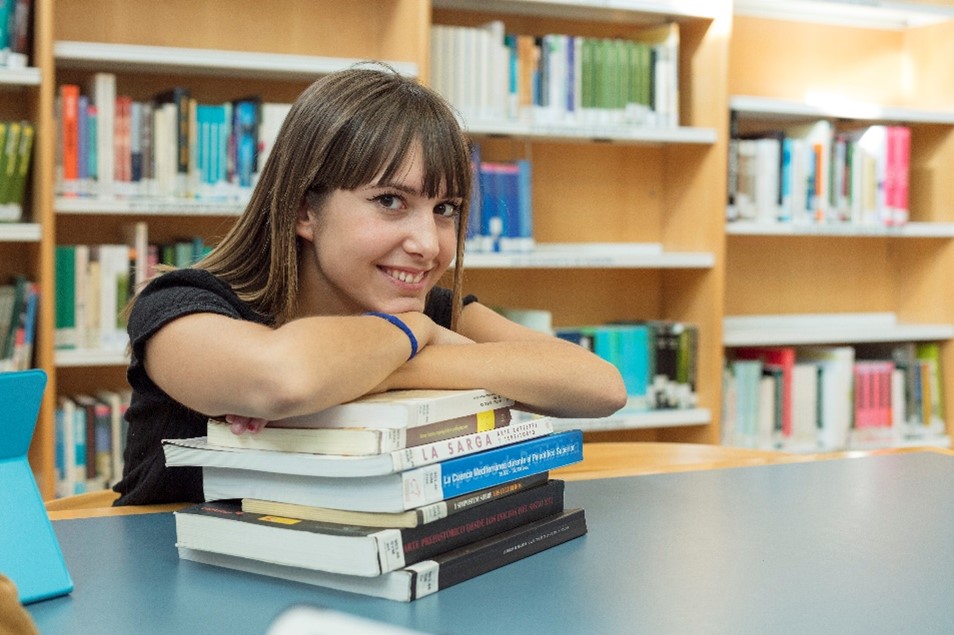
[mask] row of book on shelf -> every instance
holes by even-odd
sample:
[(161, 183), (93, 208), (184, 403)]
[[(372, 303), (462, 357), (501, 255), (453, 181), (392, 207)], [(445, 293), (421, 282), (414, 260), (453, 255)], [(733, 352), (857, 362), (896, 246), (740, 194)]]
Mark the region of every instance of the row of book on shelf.
[(909, 186), (911, 151), (911, 129), (903, 125), (869, 125), (847, 130), (837, 129), (829, 119), (743, 134), (734, 133), (730, 147), (728, 219), (768, 223), (839, 224), (886, 226), (902, 226), (909, 219)]
[(696, 363), (698, 351), (698, 328), (694, 324), (669, 320), (645, 320), (586, 326), (562, 327), (554, 329), (554, 334), (562, 339), (576, 343), (615, 365), (619, 370), (627, 390), (628, 400), (626, 412), (694, 408), (696, 404)]
[(117, 90), (116, 75), (100, 71), (93, 75), (87, 86), (60, 84), (57, 96), (56, 193), (63, 196), (191, 198), (234, 201), (246, 200), (260, 170), (264, 164), (291, 104), (266, 102), (256, 95), (246, 96), (225, 102), (199, 103), (189, 86), (179, 85), (157, 93), (151, 100), (139, 101)]
[(117, 483), (123, 473), (123, 455), (127, 432), (127, 423), (124, 417), (131, 397), (130, 391), (101, 390), (93, 394), (59, 395), (55, 415), (55, 443), (56, 493), (59, 497), (106, 489)]
[(744, 347), (735, 349), (728, 354), (724, 371), (722, 432), (723, 442), (728, 445), (782, 449), (797, 452), (825, 451), (893, 446), (914, 440), (927, 443), (944, 441), (943, 383), (939, 344), (931, 342), (920, 343), (860, 344), (853, 346), (804, 346)]
[(482, 158), (480, 144), (474, 143), (471, 148), (471, 157), (473, 169), (472, 191), (466, 233), (466, 248), (468, 253), (483, 252), (506, 252), (524, 253), (531, 252), (534, 247), (532, 191), (532, 170), (530, 161), (525, 159), (513, 161), (490, 161)]
[(201, 467), (206, 502), (175, 512), (176, 544), (181, 559), (293, 580), (356, 593), (403, 601), (414, 600), (578, 537), (587, 531), (584, 510), (565, 508), (563, 480), (549, 478), (549, 471), (582, 460), (582, 434), (578, 431), (554, 432), (551, 419), (542, 416), (519, 422), (511, 411), (514, 401), (484, 390), (411, 391), (382, 393), (311, 414), (273, 422), (256, 434), (233, 434), (226, 423), (210, 418), (205, 437), (164, 440), (165, 461), (170, 469)]
[(26, 184), (32, 160), (35, 132), (35, 124), (26, 120), (11, 120), (9, 121), (0, 121), (0, 222), (17, 222), (23, 219), (23, 202)]
[(39, 306), (39, 285), (23, 275), (14, 275), (10, 283), (0, 284), (0, 372), (9, 371), (25, 370), (33, 367), (33, 355)]
[(580, 36), (563, 34), (530, 35), (509, 33), (501, 20), (474, 27), (434, 25), (431, 30), (431, 52), (430, 84), (456, 106), (466, 121), (508, 120), (557, 125), (620, 124), (677, 128), (679, 124), (679, 25), (675, 22), (636, 31), (630, 38)]
[(164, 243), (149, 242), (147, 223), (140, 221), (125, 226), (126, 241), (122, 243), (93, 245), (56, 245), (55, 252), (56, 308), (55, 317), (55, 344), (58, 349), (85, 349), (123, 351), (128, 340), (125, 328), (125, 309), (134, 292), (145, 282), (159, 273), (163, 266), (180, 268), (189, 266), (206, 255), (210, 249), (201, 237), (196, 236)]

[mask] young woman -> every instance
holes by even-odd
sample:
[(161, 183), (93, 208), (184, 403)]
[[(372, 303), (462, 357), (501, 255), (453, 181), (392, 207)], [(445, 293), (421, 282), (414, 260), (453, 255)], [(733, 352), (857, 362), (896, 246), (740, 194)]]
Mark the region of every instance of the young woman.
[(580, 347), (514, 324), (469, 297), (461, 299), (461, 266), (454, 267), (452, 290), (435, 286), (454, 260), (461, 264), (471, 172), (467, 142), (450, 108), (436, 93), (388, 69), (364, 67), (328, 75), (305, 90), (289, 112), (245, 212), (211, 254), (193, 267), (157, 276), (137, 297), (128, 321), (132, 355), (127, 377), (133, 389), (123, 480), (115, 486), (121, 505), (203, 500), (200, 468), (165, 468), (160, 439), (203, 436), (208, 416), (227, 416), (235, 433), (255, 432), (268, 421), (313, 412), (373, 392), (403, 388), (485, 388), (510, 397), (534, 412), (563, 416), (605, 416), (621, 408), (627, 396), (617, 369)]

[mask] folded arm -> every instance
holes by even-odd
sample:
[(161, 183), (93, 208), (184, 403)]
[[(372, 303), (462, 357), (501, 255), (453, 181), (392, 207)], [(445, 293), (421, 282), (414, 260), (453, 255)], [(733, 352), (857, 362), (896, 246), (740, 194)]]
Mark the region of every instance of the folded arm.
[(313, 412), (351, 400), (371, 392), (402, 388), (484, 388), (510, 397), (532, 411), (559, 416), (597, 417), (611, 414), (623, 406), (627, 395), (617, 368), (576, 345), (517, 325), (476, 302), (463, 310), (459, 335), (443, 328), (421, 313), (400, 314), (418, 339), (419, 354), (409, 362), (410, 346), (407, 336), (395, 326), (377, 317), (314, 317), (295, 320), (276, 329), (211, 313), (199, 313), (181, 317), (162, 327), (146, 344), (145, 367), (151, 379), (170, 396), (195, 411), (213, 415), (232, 415), (238, 432), (252, 420), (267, 421)]
[(396, 369), (385, 382), (386, 389), (419, 387), (424, 388), (485, 388), (516, 400), (525, 408), (538, 413), (566, 417), (589, 417), (608, 416), (625, 405), (626, 391), (620, 374), (616, 367), (579, 346), (516, 324), (477, 302), (467, 306), (462, 314), (460, 333), (476, 343), (463, 346), (431, 345), (414, 359)]

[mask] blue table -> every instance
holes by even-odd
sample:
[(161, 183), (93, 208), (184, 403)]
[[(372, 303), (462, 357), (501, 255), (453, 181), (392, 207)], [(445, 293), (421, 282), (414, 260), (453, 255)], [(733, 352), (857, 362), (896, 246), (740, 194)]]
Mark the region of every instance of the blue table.
[(585, 507), (590, 533), (579, 539), (408, 604), (354, 595), (179, 560), (174, 545), (174, 522), (170, 513), (56, 521), (54, 525), (76, 585), (72, 595), (28, 606), (43, 635), (90, 633), (264, 633), (275, 616), (290, 604), (309, 603), (433, 633), (451, 634), (570, 633), (917, 633), (954, 632), (954, 457), (923, 452), (836, 460), (574, 482), (567, 482), (567, 506)]

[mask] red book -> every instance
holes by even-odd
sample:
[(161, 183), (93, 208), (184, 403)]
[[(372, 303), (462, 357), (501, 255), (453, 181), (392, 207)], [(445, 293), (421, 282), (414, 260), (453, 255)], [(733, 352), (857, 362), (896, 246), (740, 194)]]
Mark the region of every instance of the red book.
[(78, 177), (78, 121), (79, 117), (78, 104), (80, 93), (80, 86), (73, 84), (62, 84), (59, 89), (61, 108), (61, 123), (63, 175), (65, 192), (70, 194), (74, 191)]

